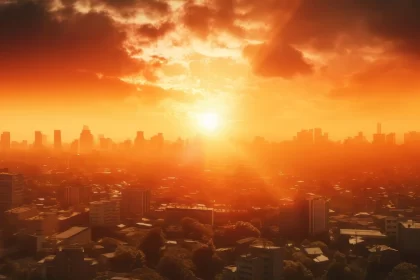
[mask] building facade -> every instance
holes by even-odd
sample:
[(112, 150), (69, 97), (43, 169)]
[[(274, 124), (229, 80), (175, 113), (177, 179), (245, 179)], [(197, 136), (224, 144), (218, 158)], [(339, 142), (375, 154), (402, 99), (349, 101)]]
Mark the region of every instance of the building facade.
[(117, 226), (120, 222), (120, 214), (121, 216), (120, 207), (120, 199), (114, 199), (110, 200), (95, 201), (90, 203), (90, 226)]

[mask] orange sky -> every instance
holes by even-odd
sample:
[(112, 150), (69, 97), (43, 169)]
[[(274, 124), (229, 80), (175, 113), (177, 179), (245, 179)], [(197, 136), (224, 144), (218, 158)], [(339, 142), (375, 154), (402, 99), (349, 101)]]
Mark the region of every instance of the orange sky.
[(288, 139), (301, 128), (322, 127), (335, 139), (356, 134), (358, 130), (373, 133), (376, 121), (382, 121), (385, 132), (418, 130), (419, 82), (418, 77), (420, 48), (420, 2), (393, 0), (209, 0), (203, 1), (115, 0), (36, 0), (30, 1), (0, 1), (0, 130), (10, 130), (14, 139), (32, 139), (34, 129), (51, 135), (53, 129), (63, 129), (63, 139), (75, 139), (84, 124), (89, 125), (95, 135), (102, 134), (121, 140), (134, 135), (136, 130), (144, 130), (148, 136), (161, 131), (169, 138), (190, 136), (198, 132), (193, 117), (206, 111), (220, 114), (223, 134), (250, 137), (261, 135), (274, 139)]

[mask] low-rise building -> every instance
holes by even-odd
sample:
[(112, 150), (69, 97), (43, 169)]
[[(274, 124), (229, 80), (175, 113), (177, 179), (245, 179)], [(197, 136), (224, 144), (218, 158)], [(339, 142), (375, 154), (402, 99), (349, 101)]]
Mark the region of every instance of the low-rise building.
[(90, 228), (86, 227), (72, 227), (66, 231), (58, 234), (55, 236), (55, 240), (56, 238), (58, 244), (62, 245), (66, 245), (77, 244), (82, 245), (91, 242), (91, 232)]

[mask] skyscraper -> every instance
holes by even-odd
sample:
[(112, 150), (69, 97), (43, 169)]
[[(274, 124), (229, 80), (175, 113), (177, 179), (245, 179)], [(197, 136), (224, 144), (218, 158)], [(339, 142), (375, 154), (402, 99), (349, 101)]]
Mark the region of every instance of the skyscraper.
[(373, 144), (385, 144), (386, 142), (386, 135), (384, 134), (382, 134), (382, 130), (381, 123), (378, 123), (377, 126), (377, 131), (373, 136)]
[(8, 210), (17, 207), (22, 206), (23, 202), (24, 180), (22, 175), (8, 173), (7, 170), (0, 170), (0, 213), (3, 213)]
[(146, 189), (132, 188), (127, 188), (122, 191), (121, 211), (122, 217), (129, 217), (138, 216), (142, 217), (147, 214), (150, 210), (150, 200), (151, 194), (150, 190)]
[(57, 150), (61, 150), (62, 146), (61, 131), (62, 130), (55, 130), (54, 133), (54, 148)]
[(37, 149), (41, 149), (43, 146), (43, 136), (41, 131), (35, 131), (35, 135), (34, 148)]
[(135, 149), (139, 151), (140, 150), (143, 148), (145, 140), (143, 131), (137, 131), (137, 133), (136, 137), (134, 141), (134, 145)]
[(94, 139), (94, 137), (88, 127), (89, 126), (84, 126), (82, 131), (80, 135), (79, 150), (79, 152), (83, 154), (90, 153), (93, 151)]
[(1, 134), (0, 145), (0, 150), (1, 150), (5, 151), (10, 150), (11, 145), (11, 141), (10, 132), (4, 132)]

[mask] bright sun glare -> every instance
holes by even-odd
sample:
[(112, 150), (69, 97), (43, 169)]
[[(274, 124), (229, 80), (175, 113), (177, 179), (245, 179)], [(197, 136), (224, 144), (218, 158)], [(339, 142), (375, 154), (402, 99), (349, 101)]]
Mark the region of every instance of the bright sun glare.
[(218, 128), (220, 125), (220, 117), (219, 115), (215, 113), (211, 113), (207, 112), (208, 113), (202, 113), (197, 115), (197, 119), (199, 127), (203, 130), (207, 132), (213, 132), (218, 129)]

